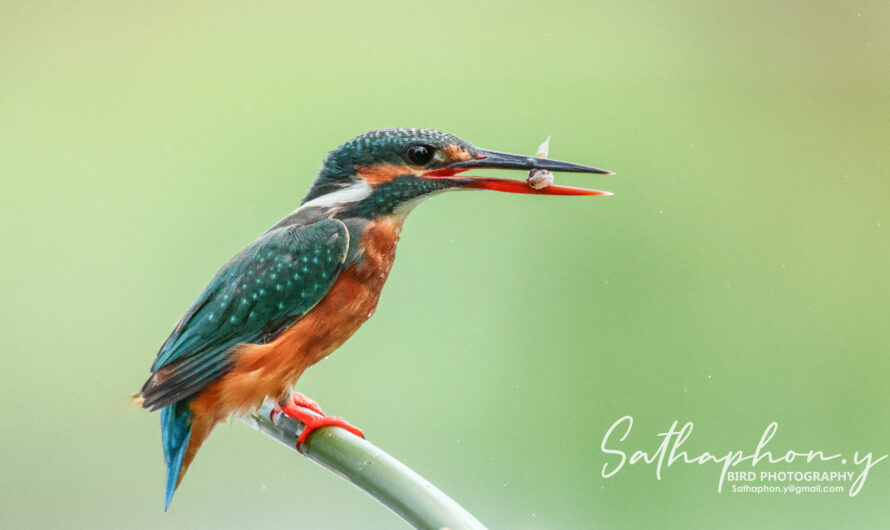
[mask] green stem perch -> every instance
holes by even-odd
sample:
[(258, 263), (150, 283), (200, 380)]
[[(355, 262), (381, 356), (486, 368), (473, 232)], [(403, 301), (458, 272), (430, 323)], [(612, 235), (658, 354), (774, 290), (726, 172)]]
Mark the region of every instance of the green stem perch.
[[(326, 426), (319, 429), (310, 436), (302, 448), (305, 456), (349, 481), (369, 494), (416, 528), (429, 529), (486, 529), (479, 521), (452, 499), (408, 467), (369, 442), (339, 427)], [(274, 422), (270, 417), (273, 407), (268, 401), (254, 414), (243, 418), (246, 423), (290, 448), (296, 450), (297, 439), (305, 425), (283, 414), (277, 414)]]

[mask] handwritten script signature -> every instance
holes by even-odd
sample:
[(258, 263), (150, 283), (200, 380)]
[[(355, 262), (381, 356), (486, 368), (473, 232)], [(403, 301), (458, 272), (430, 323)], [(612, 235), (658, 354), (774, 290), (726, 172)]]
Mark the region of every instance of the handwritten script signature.
[[(611, 461), (604, 464), (602, 470), (602, 478), (611, 478), (626, 466), (638, 464), (655, 465), (656, 480), (661, 480), (663, 470), (677, 464), (717, 464), (722, 466), (717, 491), (721, 492), (729, 470), (747, 462), (753, 468), (759, 465), (803, 463), (808, 464), (836, 461), (846, 465), (849, 460), (839, 453), (827, 455), (821, 450), (798, 451), (790, 450), (783, 453), (776, 453), (766, 448), (778, 430), (778, 423), (774, 421), (767, 426), (754, 451), (747, 454), (742, 450), (733, 450), (720, 454), (704, 452), (694, 456), (680, 449), (693, 432), (693, 422), (687, 422), (678, 430), (679, 422), (675, 420), (668, 431), (655, 435), (662, 440), (655, 451), (650, 453), (641, 450), (627, 451), (617, 448), (620, 442), (625, 442), (633, 427), (633, 417), (625, 416), (613, 423), (604, 436), (601, 445), (602, 452), (610, 456)], [(849, 489), (849, 496), (856, 496), (861, 490), (871, 469), (877, 464), (887, 458), (887, 454), (876, 456), (872, 452), (862, 453), (858, 451), (852, 455), (852, 463), (856, 466), (862, 466)], [(767, 480), (775, 480), (776, 473), (765, 474)], [(853, 472), (843, 473), (844, 477), (853, 477)]]

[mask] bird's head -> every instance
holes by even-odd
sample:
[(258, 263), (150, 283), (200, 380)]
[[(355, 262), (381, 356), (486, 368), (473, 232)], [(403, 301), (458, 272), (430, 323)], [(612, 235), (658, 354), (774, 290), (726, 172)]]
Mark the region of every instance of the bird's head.
[(608, 174), (612, 172), (588, 166), (529, 156), (497, 152), (479, 148), (453, 135), (435, 130), (389, 128), (370, 131), (347, 142), (330, 152), (319, 175), (303, 201), (304, 206), (318, 206), (337, 209), (341, 215), (374, 218), (382, 215), (405, 214), (419, 202), (435, 193), (459, 189), (478, 189), (517, 193), (547, 195), (611, 195), (607, 192), (559, 186), (534, 189), (524, 181), (489, 177), (463, 176), (463, 172), (476, 168), (509, 169)]

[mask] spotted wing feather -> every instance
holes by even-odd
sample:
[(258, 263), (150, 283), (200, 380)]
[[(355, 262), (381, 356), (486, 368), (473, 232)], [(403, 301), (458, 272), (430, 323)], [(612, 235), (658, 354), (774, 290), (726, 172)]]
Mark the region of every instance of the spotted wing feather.
[(349, 238), (345, 225), (338, 220), (328, 219), (310, 225), (282, 227), (268, 232), (237, 255), (220, 270), (176, 327), (159, 352), (152, 369), (153, 374), (142, 389), (143, 407), (158, 409), (191, 396), (227, 372), (233, 363), (231, 352), (240, 344), (264, 342), (297, 320), (322, 299), (338, 276), (346, 256)]

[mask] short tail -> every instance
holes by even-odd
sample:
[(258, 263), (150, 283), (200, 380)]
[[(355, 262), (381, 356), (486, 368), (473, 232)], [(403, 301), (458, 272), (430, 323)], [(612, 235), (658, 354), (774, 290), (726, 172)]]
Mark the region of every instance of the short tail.
[(185, 460), (190, 442), (193, 415), (187, 402), (178, 402), (161, 409), (160, 416), (161, 420), (162, 442), (167, 470), (167, 474), (164, 509), (166, 512), (171, 502), (173, 495), (191, 459)]

